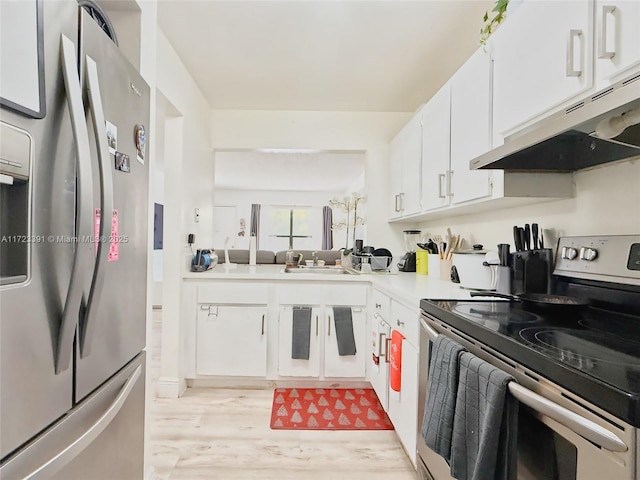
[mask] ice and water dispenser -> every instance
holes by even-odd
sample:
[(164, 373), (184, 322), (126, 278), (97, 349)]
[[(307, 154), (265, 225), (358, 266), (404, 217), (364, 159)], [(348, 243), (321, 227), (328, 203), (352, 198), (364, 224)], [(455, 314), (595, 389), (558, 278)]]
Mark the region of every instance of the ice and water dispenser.
[(29, 269), (30, 211), (30, 178), (31, 160), (33, 156), (33, 142), (31, 137), (27, 132), (0, 121), (0, 277), (0, 285), (24, 282), (27, 278)]

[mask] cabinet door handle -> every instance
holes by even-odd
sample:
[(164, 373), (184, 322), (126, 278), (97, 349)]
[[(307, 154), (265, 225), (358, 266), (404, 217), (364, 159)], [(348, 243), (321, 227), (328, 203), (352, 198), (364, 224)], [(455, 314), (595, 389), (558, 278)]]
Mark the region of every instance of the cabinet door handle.
[(442, 183), (446, 176), (446, 174), (438, 174), (438, 198), (445, 199), (446, 197), (447, 196), (442, 193)]
[(401, 321), (398, 319), (397, 320), (397, 326), (404, 326), (405, 324), (405, 322)]
[(616, 7), (611, 5), (606, 5), (602, 7), (601, 22), (602, 22), (598, 44), (598, 59), (612, 59), (615, 55), (615, 43), (613, 48), (611, 52), (607, 50), (607, 20), (610, 15), (613, 20), (614, 28), (616, 19), (614, 12), (616, 11)]
[[(383, 342), (385, 342), (385, 348), (386, 346), (386, 334), (384, 333), (379, 333), (379, 341), (378, 345), (382, 346)], [(386, 352), (381, 352), (379, 356), (384, 357), (386, 357)]]
[(381, 308), (381, 304), (377, 303), (376, 302), (375, 307), (376, 309), (380, 309)]
[(398, 196), (400, 196), (400, 210), (403, 211), (404, 211), (404, 193), (402, 193)]
[(331, 334), (331, 317), (329, 314), (328, 319), (328, 336), (332, 335)]
[(447, 173), (447, 191), (446, 195), (450, 197), (453, 197), (452, 186), (452, 178), (454, 171), (452, 170), (448, 170)]
[(265, 314), (262, 315), (261, 330), (261, 335), (264, 335), (265, 331)]
[(315, 332), (316, 338), (319, 334), (319, 322), (318, 315), (316, 315)]
[(574, 64), (575, 42), (575, 38), (582, 39), (582, 31), (575, 29), (570, 29), (568, 37), (567, 49), (566, 72), (566, 77), (578, 77), (582, 75), (582, 70), (576, 69)]
[(389, 356), (390, 348), (391, 338), (386, 338), (385, 341), (385, 363), (390, 363), (390, 354)]
[(397, 194), (395, 196), (395, 212), (400, 212), (399, 202), (399, 198), (400, 196), (401, 195)]

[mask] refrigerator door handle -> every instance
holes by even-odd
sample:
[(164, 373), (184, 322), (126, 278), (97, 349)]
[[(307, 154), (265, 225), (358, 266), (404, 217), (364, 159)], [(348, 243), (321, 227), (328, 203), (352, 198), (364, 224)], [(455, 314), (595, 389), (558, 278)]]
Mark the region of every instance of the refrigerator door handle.
[(89, 139), (77, 67), (76, 47), (72, 40), (61, 34), (61, 40), (60, 44), (64, 82), (75, 144), (77, 168), (77, 207), (78, 215), (75, 247), (72, 270), (57, 340), (55, 363), (55, 371), (57, 375), (69, 368), (75, 332), (80, 314), (80, 308), (83, 301), (84, 287), (87, 272), (90, 267), (89, 257), (91, 250), (80, 239), (91, 231), (91, 209), (93, 198), (92, 169)]
[(113, 212), (113, 184), (109, 149), (107, 141), (107, 133), (98, 76), (97, 63), (87, 55), (85, 75), (90, 108), (96, 140), (99, 163), (100, 185), (100, 223), (98, 245), (95, 265), (85, 315), (80, 328), (80, 356), (84, 358), (90, 354), (92, 337), (95, 329), (95, 317), (104, 284), (105, 270), (108, 259), (111, 240), (106, 234), (111, 234), (111, 224)]
[(92, 426), (54, 457), (34, 471), (25, 477), (26, 479), (49, 478), (66, 465), (93, 442), (109, 425), (119, 412), (127, 400), (142, 372), (142, 365), (138, 365), (132, 374), (127, 380), (114, 400)]

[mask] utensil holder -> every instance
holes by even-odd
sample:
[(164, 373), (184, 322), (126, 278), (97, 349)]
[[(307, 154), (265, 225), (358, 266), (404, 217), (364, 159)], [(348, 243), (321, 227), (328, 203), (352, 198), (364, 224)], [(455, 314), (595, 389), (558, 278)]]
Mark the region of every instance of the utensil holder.
[(441, 260), (438, 254), (428, 254), (427, 266), (428, 272), (427, 271), (428, 277), (440, 278), (440, 262)]
[(452, 259), (440, 259), (439, 266), (440, 264), (440, 279), (443, 280), (447, 281), (451, 281), (451, 270), (453, 263)]

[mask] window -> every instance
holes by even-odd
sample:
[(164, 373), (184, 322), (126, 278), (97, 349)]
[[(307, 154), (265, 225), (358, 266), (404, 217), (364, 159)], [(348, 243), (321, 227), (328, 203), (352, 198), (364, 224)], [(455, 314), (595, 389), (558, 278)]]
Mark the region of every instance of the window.
[(270, 206), (263, 206), (261, 213), (259, 248), (276, 252), (286, 250), (291, 246), (297, 250), (317, 250), (321, 248), (322, 240), (322, 207)]

